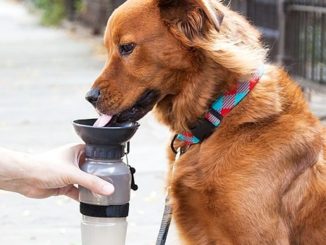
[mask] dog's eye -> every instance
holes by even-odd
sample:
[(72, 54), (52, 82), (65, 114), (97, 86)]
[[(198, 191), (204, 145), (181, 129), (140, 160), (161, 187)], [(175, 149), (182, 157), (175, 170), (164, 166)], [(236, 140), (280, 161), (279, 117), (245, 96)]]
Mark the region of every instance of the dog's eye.
[(122, 56), (124, 56), (128, 55), (132, 53), (135, 47), (135, 44), (133, 43), (127, 43), (129, 44), (125, 44), (119, 45), (119, 51)]

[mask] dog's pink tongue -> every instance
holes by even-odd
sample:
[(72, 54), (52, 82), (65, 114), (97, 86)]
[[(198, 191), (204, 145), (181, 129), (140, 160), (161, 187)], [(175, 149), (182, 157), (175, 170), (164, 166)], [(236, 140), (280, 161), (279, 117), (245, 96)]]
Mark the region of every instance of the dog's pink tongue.
[(96, 121), (93, 126), (96, 127), (103, 127), (107, 125), (110, 121), (112, 119), (112, 115), (100, 115), (98, 119)]

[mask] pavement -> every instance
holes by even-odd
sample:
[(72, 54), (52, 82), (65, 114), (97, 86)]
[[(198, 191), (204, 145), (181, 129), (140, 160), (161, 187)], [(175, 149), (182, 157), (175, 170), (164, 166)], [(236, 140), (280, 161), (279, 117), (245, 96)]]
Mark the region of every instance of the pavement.
[[(104, 64), (105, 57), (98, 52), (98, 47), (91, 38), (83, 38), (78, 35), (62, 29), (50, 28), (40, 26), (37, 18), (28, 12), (24, 6), (14, 1), (2, 0), (0, 4), (0, 115), (0, 146), (16, 150), (35, 153), (45, 151), (57, 146), (80, 141), (74, 132), (71, 123), (74, 119), (96, 117), (96, 113), (90, 105), (84, 100), (84, 96)], [(150, 114), (140, 121), (141, 127), (131, 142), (131, 152), (129, 158), (130, 163), (137, 168), (136, 181), (140, 188), (137, 192), (132, 192), (131, 205), (127, 238), (127, 245), (146, 245), (154, 244), (158, 230), (163, 209), (164, 195), (164, 185), (166, 170), (165, 146), (168, 142), (169, 134), (167, 129), (156, 122)], [(43, 200), (35, 200), (26, 198), (17, 194), (0, 191), (0, 244), (21, 245), (80, 245), (80, 216), (78, 208), (78, 203), (65, 197), (54, 197)], [(320, 115), (326, 114), (326, 94), (312, 93), (312, 107), (315, 112)], [(178, 239), (173, 226), (167, 244), (178, 244)]]
[[(0, 0), (0, 7), (0, 124), (0, 146), (16, 150), (35, 153), (45, 151), (57, 146), (73, 142), (80, 142), (72, 127), (72, 120), (80, 118), (91, 118), (97, 115), (91, 105), (84, 100), (84, 96), (103, 67), (105, 59), (99, 52), (97, 37), (96, 44), (88, 38), (82, 38), (66, 30), (43, 27), (39, 25), (38, 19), (29, 13), (24, 6), (14, 1)], [(129, 162), (137, 169), (136, 180), (140, 190), (132, 193), (127, 244), (134, 245), (149, 245), (154, 243), (158, 231), (165, 198), (164, 187), (166, 168), (165, 146), (168, 142), (169, 134), (168, 130), (157, 123), (151, 114), (140, 121), (141, 126), (131, 142), (131, 152), (129, 156)], [(35, 200), (26, 198), (17, 194), (0, 191), (0, 244), (21, 245), (81, 245), (80, 232), (80, 217), (78, 203), (64, 197), (54, 197), (43, 200)], [(169, 244), (175, 244), (172, 228)]]

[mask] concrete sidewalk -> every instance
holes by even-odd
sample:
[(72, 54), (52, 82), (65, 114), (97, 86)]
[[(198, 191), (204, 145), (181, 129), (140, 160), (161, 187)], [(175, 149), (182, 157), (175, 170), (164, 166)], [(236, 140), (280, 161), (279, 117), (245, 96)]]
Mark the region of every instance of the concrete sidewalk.
[[(74, 132), (71, 123), (74, 119), (96, 117), (95, 111), (84, 99), (85, 94), (100, 71), (104, 63), (104, 57), (99, 56), (92, 44), (65, 31), (51, 28), (39, 27), (38, 20), (29, 14), (23, 6), (12, 1), (0, 1), (0, 29), (1, 33), (0, 44), (0, 146), (18, 150), (33, 152), (39, 152), (67, 143), (79, 141)], [(130, 163), (137, 168), (136, 181), (140, 189), (132, 195), (127, 244), (134, 245), (154, 244), (163, 210), (164, 194), (164, 182), (166, 166), (165, 153), (165, 146), (169, 137), (168, 130), (159, 125), (150, 115), (141, 121), (141, 127), (131, 142), (131, 153), (129, 157)], [(2, 191), (0, 195), (0, 244), (21, 245), (75, 245), (80, 244), (80, 215), (77, 203), (64, 197), (55, 197), (44, 200), (34, 200), (25, 198), (19, 195)], [(177, 244), (171, 240), (168, 244)]]
[[(36, 152), (44, 151), (63, 144), (79, 141), (72, 129), (71, 123), (73, 119), (95, 117), (96, 114), (91, 106), (84, 100), (84, 96), (104, 64), (104, 58), (96, 54), (94, 46), (86, 41), (61, 30), (38, 26), (38, 21), (26, 11), (24, 7), (12, 1), (2, 0), (0, 4), (0, 29), (1, 33), (0, 44), (0, 146), (23, 151)], [(131, 143), (130, 163), (137, 168), (136, 181), (140, 188), (132, 194), (127, 245), (138, 245), (154, 244), (163, 210), (165, 169), (166, 171), (165, 146), (168, 142), (169, 133), (167, 129), (161, 126), (150, 115), (141, 120), (141, 127)], [(21, 245), (81, 245), (79, 224), (80, 216), (77, 203), (64, 197), (55, 197), (44, 200), (36, 200), (28, 199), (16, 194), (0, 191), (0, 244)], [(322, 94), (313, 94), (312, 101), (312, 107), (319, 114), (325, 114), (326, 96)], [(173, 227), (167, 244), (179, 244)]]
[[(326, 121), (326, 93), (322, 92), (314, 91), (311, 92), (310, 106), (314, 113), (319, 117), (323, 118), (323, 122), (325, 125)], [(325, 84), (324, 86), (326, 86)]]

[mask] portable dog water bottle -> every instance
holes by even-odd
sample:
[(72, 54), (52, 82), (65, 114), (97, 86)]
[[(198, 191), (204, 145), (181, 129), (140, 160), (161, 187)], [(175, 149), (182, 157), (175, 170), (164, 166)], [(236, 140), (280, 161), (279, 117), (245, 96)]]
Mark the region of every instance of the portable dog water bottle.
[(104, 196), (93, 193), (89, 190), (79, 185), (80, 193), (79, 197), (80, 201), (80, 211), (82, 215), (81, 229), (83, 245), (124, 245), (126, 237), (127, 225), (126, 217), (128, 216), (130, 195), (130, 189), (138, 189), (134, 183), (133, 178), (134, 169), (121, 160), (129, 151), (129, 140), (135, 133), (139, 127), (139, 123), (130, 123), (116, 127), (93, 127), (95, 119), (83, 119), (74, 121), (73, 125), (76, 132), (86, 144), (86, 159), (81, 169), (86, 172), (97, 176), (113, 184), (115, 188), (114, 194), (108, 196)]

